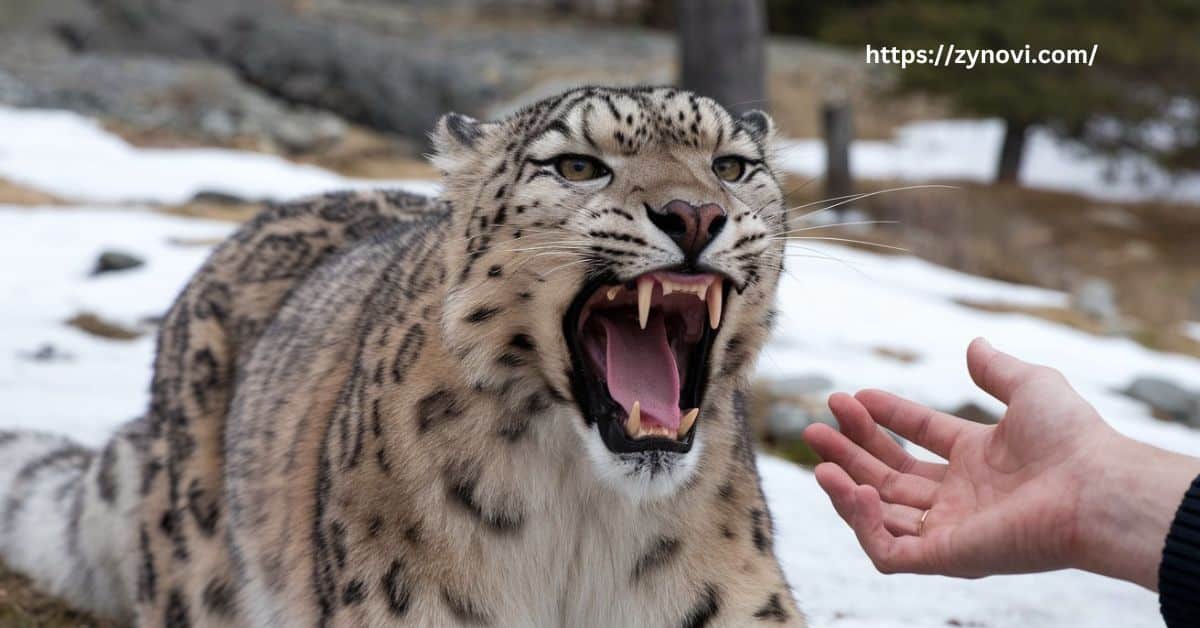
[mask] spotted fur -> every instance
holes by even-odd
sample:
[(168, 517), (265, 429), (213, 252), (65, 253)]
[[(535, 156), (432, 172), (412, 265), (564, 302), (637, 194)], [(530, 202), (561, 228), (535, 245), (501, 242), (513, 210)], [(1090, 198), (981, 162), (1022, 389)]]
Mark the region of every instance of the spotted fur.
[[(170, 309), (160, 332), (149, 411), (97, 454), (48, 436), (0, 434), (4, 465), (3, 556), (45, 586), (95, 611), (146, 626), (696, 626), (805, 625), (772, 552), (770, 517), (760, 489), (739, 393), (767, 333), (781, 260), (782, 196), (768, 150), (772, 123), (761, 112), (734, 119), (713, 101), (671, 88), (583, 88), (548, 99), (495, 123), (448, 114), (433, 133), (445, 191), (437, 201), (394, 191), (339, 193), (268, 208), (218, 248)], [(682, 253), (645, 213), (673, 199), (722, 204), (731, 219), (700, 258), (735, 284), (712, 352), (708, 388), (691, 453), (610, 454), (573, 401), (561, 320), (571, 299), (591, 277), (626, 278), (682, 262)], [(614, 170), (605, 184), (571, 184), (555, 173), (551, 159), (562, 152), (594, 155)], [(724, 183), (709, 168), (714, 157), (732, 153), (750, 160), (743, 180)]]

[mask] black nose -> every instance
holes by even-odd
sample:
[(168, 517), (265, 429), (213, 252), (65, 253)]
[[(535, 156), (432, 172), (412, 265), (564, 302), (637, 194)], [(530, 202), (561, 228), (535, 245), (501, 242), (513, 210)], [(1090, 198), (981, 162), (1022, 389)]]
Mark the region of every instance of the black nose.
[(653, 211), (647, 206), (649, 218), (658, 228), (669, 236), (681, 249), (689, 262), (694, 262), (711, 240), (717, 236), (727, 221), (725, 210), (719, 205), (712, 203), (696, 206), (681, 200), (671, 200), (660, 211)]

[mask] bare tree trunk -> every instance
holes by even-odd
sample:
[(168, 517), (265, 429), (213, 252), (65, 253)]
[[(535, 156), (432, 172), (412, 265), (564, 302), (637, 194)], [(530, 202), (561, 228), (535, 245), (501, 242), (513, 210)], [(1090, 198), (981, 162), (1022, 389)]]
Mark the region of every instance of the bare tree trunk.
[(852, 179), (850, 167), (850, 147), (853, 137), (851, 109), (848, 103), (831, 103), (824, 104), (822, 115), (826, 149), (825, 194), (828, 199), (852, 195)]
[(751, 109), (765, 109), (765, 35), (766, 25), (764, 0), (677, 0), (676, 5), (680, 50), (680, 83), (684, 88), (715, 99), (736, 115)]
[(996, 178), (997, 183), (1018, 183), (1019, 176), (1029, 124), (1024, 121), (1006, 120), (1005, 131)]

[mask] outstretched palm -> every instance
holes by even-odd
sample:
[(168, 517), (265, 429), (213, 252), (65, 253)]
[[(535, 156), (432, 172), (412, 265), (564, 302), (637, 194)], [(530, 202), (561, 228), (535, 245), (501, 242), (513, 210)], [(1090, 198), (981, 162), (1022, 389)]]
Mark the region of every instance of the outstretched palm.
[[(852, 397), (841, 393), (830, 398), (830, 405), (839, 420), (841, 433), (825, 425), (812, 425), (804, 435), (826, 462), (816, 468), (816, 477), (877, 567), (884, 572), (934, 573), (969, 577), (1008, 572), (1026, 572), (1067, 567), (1078, 552), (1077, 509), (1096, 451), (1117, 435), (1055, 370), (1025, 363), (993, 349), (984, 341), (974, 341), (968, 351), (968, 366), (974, 382), (1009, 407), (999, 425), (986, 426), (941, 413), (882, 391), (863, 391)], [(878, 426), (889, 429), (947, 459), (946, 465), (916, 460)]]

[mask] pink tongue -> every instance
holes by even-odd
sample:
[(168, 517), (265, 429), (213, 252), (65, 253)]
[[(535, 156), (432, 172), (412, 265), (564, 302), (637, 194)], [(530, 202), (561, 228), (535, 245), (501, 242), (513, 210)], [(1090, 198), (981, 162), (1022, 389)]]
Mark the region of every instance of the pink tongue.
[(640, 329), (635, 319), (614, 320), (603, 316), (596, 317), (606, 331), (606, 374), (609, 393), (628, 413), (636, 400), (640, 402), (641, 422), (656, 424), (674, 432), (678, 429), (681, 418), (679, 407), (679, 375), (674, 355), (669, 346), (663, 316), (658, 312), (651, 312), (645, 331)]

